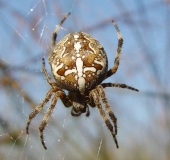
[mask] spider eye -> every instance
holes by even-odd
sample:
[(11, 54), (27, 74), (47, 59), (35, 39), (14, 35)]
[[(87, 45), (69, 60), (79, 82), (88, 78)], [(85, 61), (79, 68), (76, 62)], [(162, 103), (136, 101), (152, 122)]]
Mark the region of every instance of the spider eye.
[(58, 44), (55, 45), (53, 50), (49, 57), (49, 62), (51, 66), (52, 72), (57, 84), (62, 88), (67, 89), (65, 90), (79, 92), (82, 94), (94, 88), (104, 80), (107, 72), (108, 66), (108, 62), (106, 54), (104, 49), (98, 41), (91, 36), (83, 32), (74, 32), (72, 33), (67, 35), (62, 39), (60, 40)]

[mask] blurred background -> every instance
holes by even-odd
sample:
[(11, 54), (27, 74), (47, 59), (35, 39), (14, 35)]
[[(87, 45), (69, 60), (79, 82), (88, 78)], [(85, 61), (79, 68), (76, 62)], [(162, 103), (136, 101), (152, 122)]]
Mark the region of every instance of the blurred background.
[[(170, 75), (170, 0), (143, 0), (139, 1), (133, 0), (92, 0), (68, 0), (64, 1), (60, 0), (30, 0), (20, 1), (16, 0), (10, 1), (1, 0), (0, 3), (0, 109), (0, 160), (57, 160), (88, 160), (86, 159), (96, 160), (170, 160), (170, 85), (169, 81)], [(46, 58), (46, 67), (51, 77), (50, 67), (47, 60), (51, 43), (51, 36), (56, 26), (68, 11), (72, 13), (62, 26), (58, 34), (58, 40), (70, 32), (79, 31), (86, 32), (99, 40), (104, 47), (109, 59), (109, 68), (113, 66), (118, 40), (116, 32), (111, 20), (114, 19), (119, 27), (124, 39), (124, 43), (122, 51), (120, 65), (116, 74), (104, 81), (107, 82), (125, 83), (139, 89), (139, 93), (128, 90), (116, 88), (106, 88), (105, 91), (110, 104), (118, 120), (118, 140), (120, 148), (116, 149), (114, 142), (110, 133), (101, 118), (96, 108), (90, 108), (91, 114), (88, 119), (83, 113), (80, 117), (72, 117), (70, 113), (71, 108), (65, 108), (59, 99), (48, 124), (44, 132), (45, 140), (48, 149), (44, 151), (39, 138), (39, 126), (47, 109), (50, 104), (48, 103), (41, 113), (34, 118), (31, 123), (29, 136), (26, 135), (25, 130), (26, 123), (28, 116), (31, 112), (43, 99), (50, 88), (42, 72), (42, 58)]]

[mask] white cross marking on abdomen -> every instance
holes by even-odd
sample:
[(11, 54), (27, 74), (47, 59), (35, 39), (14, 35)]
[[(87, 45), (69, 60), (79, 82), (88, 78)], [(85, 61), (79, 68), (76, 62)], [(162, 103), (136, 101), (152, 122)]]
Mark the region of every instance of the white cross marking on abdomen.
[(77, 53), (78, 53), (81, 47), (81, 46), (80, 42), (75, 42), (74, 47)]
[(96, 68), (94, 67), (87, 67), (83, 68), (83, 62), (81, 58), (77, 58), (76, 60), (76, 64), (78, 79), (78, 84), (79, 90), (81, 94), (84, 94), (85, 88), (85, 82), (86, 82), (84, 77), (83, 76), (84, 72), (88, 71), (95, 72), (96, 72)]
[(76, 66), (77, 70), (78, 80), (79, 91), (83, 94), (85, 90), (85, 80), (83, 76), (83, 62), (81, 58), (77, 58), (76, 61)]

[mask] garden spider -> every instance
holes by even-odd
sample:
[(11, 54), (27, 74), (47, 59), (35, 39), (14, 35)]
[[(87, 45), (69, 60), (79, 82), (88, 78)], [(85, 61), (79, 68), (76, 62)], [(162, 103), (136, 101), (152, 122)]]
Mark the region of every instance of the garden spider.
[[(40, 136), (41, 141), (44, 148), (47, 149), (44, 141), (43, 132), (55, 107), (57, 100), (60, 98), (63, 103), (65, 107), (72, 107), (71, 114), (73, 116), (79, 116), (83, 113), (86, 113), (87, 118), (90, 115), (89, 106), (93, 107), (97, 107), (107, 127), (110, 131), (112, 135), (115, 142), (117, 148), (119, 147), (116, 136), (117, 134), (117, 119), (112, 111), (105, 94), (104, 89), (106, 87), (113, 87), (126, 88), (135, 91), (139, 90), (125, 84), (113, 83), (102, 83), (102, 81), (113, 75), (117, 71), (119, 64), (119, 59), (123, 43), (123, 39), (118, 27), (116, 23), (112, 19), (112, 22), (116, 29), (118, 36), (118, 46), (116, 55), (113, 67), (108, 71), (108, 63), (107, 56), (104, 49), (98, 41), (89, 35), (83, 32), (74, 32), (67, 35), (63, 38), (56, 44), (57, 34), (62, 24), (70, 14), (69, 12), (61, 21), (54, 31), (52, 37), (52, 45), (50, 53), (48, 58), (51, 69), (55, 82), (52, 82), (49, 76), (45, 67), (45, 61), (46, 60), (42, 59), (42, 69), (45, 75), (47, 81), (51, 87), (51, 88), (47, 93), (45, 98), (32, 112), (29, 116), (26, 127), (26, 133), (29, 134), (29, 126), (32, 119), (42, 110), (44, 106), (51, 98), (53, 93), (55, 93), (51, 101), (51, 104), (46, 113), (39, 128)], [(68, 90), (68, 95), (65, 94), (64, 90)]]

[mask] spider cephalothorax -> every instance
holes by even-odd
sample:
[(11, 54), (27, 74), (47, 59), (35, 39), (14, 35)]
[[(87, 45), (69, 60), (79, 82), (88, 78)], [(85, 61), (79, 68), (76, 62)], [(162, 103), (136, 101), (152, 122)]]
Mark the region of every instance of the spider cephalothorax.
[[(44, 148), (47, 149), (45, 144), (43, 135), (43, 131), (46, 126), (56, 104), (59, 97), (63, 103), (65, 107), (72, 107), (71, 112), (72, 116), (79, 116), (83, 113), (86, 113), (86, 117), (90, 115), (89, 107), (97, 107), (107, 127), (110, 131), (116, 144), (117, 149), (119, 147), (116, 136), (117, 132), (117, 120), (108, 103), (104, 90), (105, 87), (115, 87), (131, 89), (131, 90), (138, 91), (138, 90), (130, 86), (124, 84), (112, 83), (102, 83), (102, 81), (114, 74), (117, 70), (119, 65), (119, 59), (121, 50), (123, 43), (123, 39), (121, 34), (116, 23), (112, 20), (117, 32), (119, 38), (117, 51), (113, 67), (108, 71), (108, 63), (107, 56), (104, 49), (98, 41), (91, 36), (86, 33), (82, 32), (74, 32), (67, 35), (56, 44), (57, 33), (65, 19), (69, 16), (69, 12), (62, 20), (54, 31), (52, 38), (52, 44), (51, 51), (49, 55), (49, 62), (51, 66), (51, 69), (55, 82), (52, 82), (45, 68), (45, 59), (42, 60), (42, 68), (48, 82), (51, 86), (51, 88), (46, 95), (45, 99), (37, 106), (29, 116), (26, 127), (27, 135), (29, 132), (29, 126), (32, 119), (41, 111), (43, 107), (51, 98), (53, 93), (55, 93), (51, 101), (51, 104), (47, 112), (44, 117), (42, 122), (39, 128), (41, 141)], [(63, 89), (69, 91), (67, 96), (63, 90)], [(103, 106), (105, 107), (103, 110)]]

